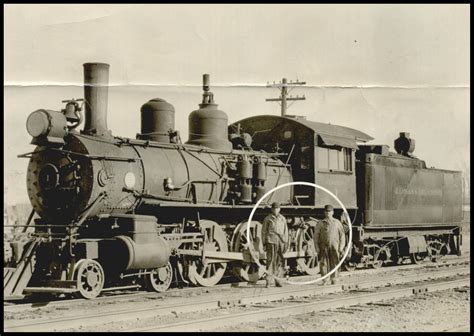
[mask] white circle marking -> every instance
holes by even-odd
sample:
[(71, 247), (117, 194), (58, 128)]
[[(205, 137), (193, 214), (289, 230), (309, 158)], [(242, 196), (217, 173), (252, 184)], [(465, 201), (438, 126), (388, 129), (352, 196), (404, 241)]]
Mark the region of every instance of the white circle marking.
[[(327, 189), (314, 183), (300, 181), (296, 182), (289, 182), (278, 186), (270, 190), (263, 195), (257, 202), (253, 208), (250, 214), (247, 224), (247, 228), (246, 237), (248, 242), (250, 242), (250, 224), (252, 220), (254, 214), (256, 210), (262, 201), (268, 196), (275, 191), (287, 186), (296, 185), (302, 185), (311, 186), (317, 189), (320, 189), (326, 192), (334, 198), (339, 204), (342, 208), (345, 214), (349, 220), (349, 237), (347, 245), (346, 250), (343, 257), (339, 262), (334, 269), (322, 277), (318, 278), (314, 280), (303, 282), (296, 282), (288, 281), (288, 283), (293, 284), (311, 284), (316, 282), (321, 281), (328, 277), (338, 270), (342, 265), (346, 258), (349, 252), (352, 241), (352, 222), (348, 213), (342, 202), (341, 202), (337, 196)], [(262, 267), (258, 259), (254, 260), (259, 267)]]

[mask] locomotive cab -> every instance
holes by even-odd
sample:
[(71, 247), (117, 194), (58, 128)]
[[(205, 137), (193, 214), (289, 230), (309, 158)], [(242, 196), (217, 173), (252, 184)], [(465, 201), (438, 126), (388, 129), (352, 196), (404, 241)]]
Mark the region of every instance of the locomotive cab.
[[(358, 147), (356, 142), (365, 142), (372, 139), (369, 135), (354, 129), (340, 126), (308, 121), (301, 117), (257, 116), (236, 122), (229, 127), (229, 134), (233, 130), (238, 129), (249, 134), (252, 138), (252, 147), (257, 150), (261, 150), (269, 152), (280, 152), (282, 161), (287, 163), (291, 168), (295, 181), (303, 181), (315, 183), (330, 190), (338, 196), (347, 209), (357, 209), (355, 182), (355, 151)], [(294, 197), (294, 204), (303, 205), (311, 205), (319, 209), (329, 203), (335, 204), (335, 200), (324, 191), (306, 186), (295, 186)], [(336, 208), (340, 208), (337, 204)]]

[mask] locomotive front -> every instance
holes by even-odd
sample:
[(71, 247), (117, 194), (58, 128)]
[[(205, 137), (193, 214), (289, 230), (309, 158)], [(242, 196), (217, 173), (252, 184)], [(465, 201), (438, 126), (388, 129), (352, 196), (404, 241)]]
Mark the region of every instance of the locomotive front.
[(79, 102), (75, 100), (68, 101), (64, 111), (37, 110), (30, 115), (27, 121), (27, 130), (33, 138), (32, 143), (38, 145), (33, 153), (31, 153), (27, 174), (27, 187), (31, 204), (40, 217), (53, 223), (64, 223), (70, 221), (85, 213), (89, 216), (110, 212), (123, 213), (130, 211), (137, 205), (138, 200), (128, 189), (143, 189), (143, 168), (137, 153), (132, 147), (118, 146), (107, 127), (107, 103), (108, 65), (99, 63), (88, 63), (84, 65), (85, 89), (85, 105), (86, 123), (83, 131), (79, 133), (75, 129), (81, 121)]

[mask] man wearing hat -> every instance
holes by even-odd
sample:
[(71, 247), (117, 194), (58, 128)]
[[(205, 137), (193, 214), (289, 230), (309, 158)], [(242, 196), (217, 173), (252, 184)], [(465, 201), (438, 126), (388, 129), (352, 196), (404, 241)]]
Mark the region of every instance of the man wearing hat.
[[(342, 223), (337, 219), (333, 217), (333, 205), (325, 205), (324, 209), (325, 217), (322, 221), (319, 221), (314, 234), (314, 240), (316, 252), (319, 257), (321, 276), (325, 275), (335, 268), (344, 252), (345, 244), (345, 232)], [(339, 271), (338, 270), (331, 275), (331, 284), (335, 284)], [(323, 285), (327, 283), (327, 279), (323, 279)]]
[(280, 287), (284, 284), (277, 278), (283, 278), (284, 274), (284, 259), (283, 255), (289, 247), (289, 238), (286, 218), (280, 214), (280, 205), (277, 201), (272, 204), (272, 213), (265, 218), (263, 222), (262, 235), (263, 244), (266, 251), (267, 260), (266, 263), (267, 267), (266, 284), (267, 288), (274, 281), (276, 286)]

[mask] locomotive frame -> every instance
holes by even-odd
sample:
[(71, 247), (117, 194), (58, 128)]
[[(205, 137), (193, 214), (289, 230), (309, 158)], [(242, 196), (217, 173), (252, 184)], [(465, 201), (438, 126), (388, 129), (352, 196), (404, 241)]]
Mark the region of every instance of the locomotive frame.
[[(107, 102), (108, 64), (86, 63), (84, 67), (85, 83), (85, 128), (80, 132), (75, 130), (82, 120), (80, 100), (67, 101), (63, 111), (37, 110), (28, 117), (27, 128), (37, 146), (36, 151), (19, 156), (30, 159), (27, 182), (30, 199), (34, 209), (22, 232), (11, 243), (15, 256), (4, 265), (4, 295), (6, 299), (20, 298), (29, 293), (71, 293), (87, 298), (97, 297), (102, 291), (144, 286), (155, 291), (165, 291), (174, 279), (200, 286), (214, 286), (229, 271), (242, 280), (257, 281), (266, 271), (255, 263), (266, 264), (261, 235), (261, 223), (272, 201), (279, 201), (289, 224), (290, 248), (285, 254), (286, 267), (291, 274), (319, 274), (319, 266), (313, 240), (314, 230), (326, 204), (335, 202), (325, 194), (305, 186), (290, 187), (274, 193), (257, 209), (250, 227), (251, 241), (246, 241), (247, 220), (254, 204), (270, 189), (286, 182), (305, 181), (319, 184), (330, 190), (340, 198), (348, 210), (353, 226), (352, 250), (344, 268), (350, 270), (359, 265), (377, 267), (409, 258), (416, 263), (429, 256), (433, 261), (445, 254), (460, 254), (462, 201), (460, 172), (426, 168), (425, 162), (413, 157), (414, 141), (404, 132), (395, 142), (397, 153), (388, 152), (388, 146), (362, 145), (373, 138), (366, 134), (351, 128), (308, 121), (298, 116), (257, 116), (238, 121), (228, 127), (226, 114), (218, 109), (210, 88), (209, 74), (203, 77), (203, 101), (189, 117), (190, 139), (184, 145), (174, 127), (174, 107), (162, 99), (153, 99), (142, 106), (142, 128), (136, 139), (113, 136), (107, 126)], [(395, 189), (384, 186), (387, 181), (401, 188)], [(41, 217), (31, 224), (34, 211)], [(342, 209), (336, 206), (336, 216), (342, 215)], [(401, 221), (395, 223), (390, 221), (394, 216)], [(26, 232), (30, 225), (35, 231)], [(436, 222), (436, 214), (443, 219)]]

